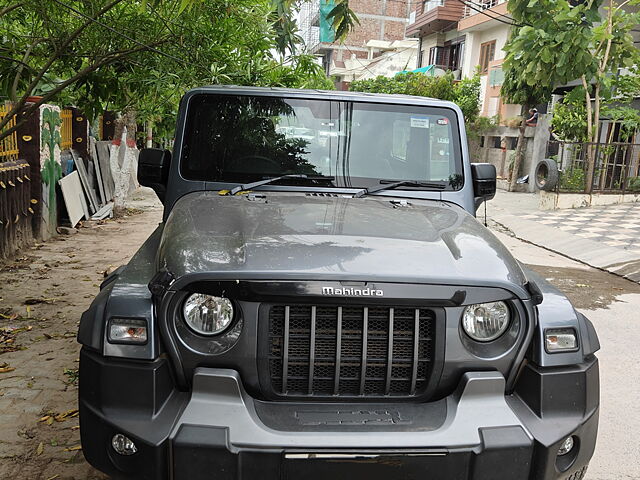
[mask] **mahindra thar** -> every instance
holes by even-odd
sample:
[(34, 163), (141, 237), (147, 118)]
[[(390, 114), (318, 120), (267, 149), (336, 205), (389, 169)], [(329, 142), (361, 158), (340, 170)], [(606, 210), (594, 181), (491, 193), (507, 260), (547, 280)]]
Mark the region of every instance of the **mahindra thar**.
[(565, 296), (519, 263), (474, 214), (496, 191), (495, 167), (470, 161), (462, 113), (454, 103), (410, 96), (233, 87), (207, 87), (189, 91), (181, 101), (173, 152), (147, 148), (139, 154), (139, 183), (154, 189), (164, 205), (163, 221), (128, 263), (107, 277), (79, 325), (80, 359), (79, 409), (83, 453), (91, 464), (114, 478), (212, 480), (377, 479), (582, 480), (595, 447), (599, 408), (598, 339), (590, 321), (574, 309)]

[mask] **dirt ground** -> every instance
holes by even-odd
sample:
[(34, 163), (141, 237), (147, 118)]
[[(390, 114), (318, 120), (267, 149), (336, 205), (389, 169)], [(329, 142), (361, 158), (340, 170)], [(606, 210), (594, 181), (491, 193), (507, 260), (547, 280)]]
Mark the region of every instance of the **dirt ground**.
[(88, 223), (74, 235), (61, 235), (45, 243), (25, 249), (13, 260), (0, 265), (0, 479), (102, 479), (106, 477), (92, 469), (84, 459), (80, 446), (77, 412), (77, 377), (79, 346), (75, 340), (80, 315), (88, 306), (97, 292), (105, 270), (125, 263), (160, 222), (161, 209), (142, 194), (137, 199), (134, 193), (132, 206), (143, 202), (145, 211), (129, 209), (130, 214), (122, 219)]
[[(74, 235), (60, 236), (45, 243), (23, 250), (18, 257), (0, 266), (0, 478), (58, 480), (102, 479), (107, 478), (87, 465), (80, 448), (77, 412), (77, 375), (79, 346), (75, 339), (79, 318), (97, 292), (105, 270), (125, 263), (157, 225), (161, 215), (160, 206), (144, 192), (133, 199), (132, 206), (145, 208), (122, 219), (87, 224)], [(606, 309), (622, 295), (640, 293), (640, 286), (607, 273), (562, 261), (543, 250), (503, 238), (515, 255), (567, 293), (578, 308), (592, 310)]]

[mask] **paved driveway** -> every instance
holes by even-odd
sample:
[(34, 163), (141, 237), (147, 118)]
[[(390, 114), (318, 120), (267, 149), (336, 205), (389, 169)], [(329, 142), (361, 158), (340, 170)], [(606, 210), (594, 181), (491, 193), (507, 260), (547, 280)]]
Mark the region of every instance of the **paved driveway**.
[(640, 254), (640, 202), (625, 204), (574, 209), (567, 209), (552, 211), (538, 211), (521, 215), (522, 219), (531, 220), (573, 234), (579, 237), (603, 243), (611, 247), (621, 248), (630, 252)]

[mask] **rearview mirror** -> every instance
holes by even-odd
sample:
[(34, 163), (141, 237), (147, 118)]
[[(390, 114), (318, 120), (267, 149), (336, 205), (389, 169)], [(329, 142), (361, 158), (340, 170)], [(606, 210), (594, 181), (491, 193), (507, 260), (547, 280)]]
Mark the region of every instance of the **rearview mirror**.
[(153, 148), (145, 148), (140, 151), (138, 163), (138, 171), (137, 175), (138, 181), (141, 185), (152, 188), (156, 193), (161, 201), (164, 202), (169, 173), (169, 169), (171, 162), (171, 151)]
[(494, 198), (496, 191), (496, 169), (494, 165), (487, 163), (472, 163), (471, 165), (474, 193), (475, 207), (478, 208), (483, 201), (487, 201)]

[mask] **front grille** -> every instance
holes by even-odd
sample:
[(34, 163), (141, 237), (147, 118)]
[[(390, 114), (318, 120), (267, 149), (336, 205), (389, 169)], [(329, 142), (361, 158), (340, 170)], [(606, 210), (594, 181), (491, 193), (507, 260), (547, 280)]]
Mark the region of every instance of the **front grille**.
[(346, 306), (274, 305), (269, 308), (268, 358), (271, 387), (275, 394), (290, 396), (394, 396), (409, 397), (424, 393), (432, 370), (435, 333), (435, 315), (431, 310), (422, 308)]

